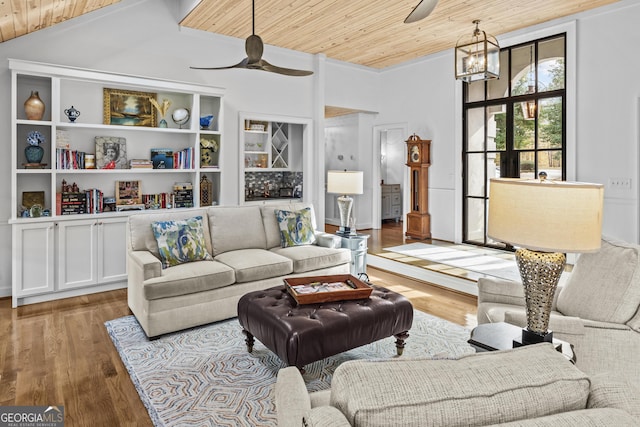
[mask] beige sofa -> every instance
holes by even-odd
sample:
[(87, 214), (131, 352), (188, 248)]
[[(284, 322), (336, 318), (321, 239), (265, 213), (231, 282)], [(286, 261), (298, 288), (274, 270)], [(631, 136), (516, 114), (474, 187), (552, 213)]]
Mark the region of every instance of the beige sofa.
[[(317, 231), (315, 244), (282, 248), (280, 244), (280, 231), (274, 209), (296, 211), (308, 207), (312, 210), (313, 229), (318, 230), (312, 205), (301, 203), (279, 205), (219, 207), (174, 210), (135, 214), (129, 217), (127, 232), (128, 305), (149, 338), (151, 337), (237, 316), (237, 302), (245, 293), (282, 284), (285, 277), (337, 274), (349, 273), (351, 257), (349, 250), (340, 248), (340, 237)], [(213, 259), (185, 263), (162, 269), (157, 241), (150, 225), (156, 221), (182, 220), (202, 215), (205, 246)]]
[[(640, 246), (605, 238), (599, 251), (580, 255), (569, 278), (556, 293), (549, 324), (555, 337), (573, 344), (578, 368), (590, 375), (605, 374), (630, 382), (640, 391), (640, 364), (637, 359), (640, 352)], [(522, 327), (526, 326), (525, 301), (521, 283), (494, 278), (483, 278), (478, 281), (478, 305), (477, 318), (479, 324), (505, 321)]]
[(493, 425), (550, 427), (562, 425), (581, 426), (638, 426), (640, 421), (640, 396), (631, 392), (626, 384), (611, 382), (605, 378), (591, 378), (579, 370), (549, 344), (545, 343), (506, 351), (480, 353), (463, 357), (457, 360), (425, 360), (349, 361), (339, 366), (334, 373), (330, 390), (308, 394), (303, 378), (295, 367), (288, 367), (279, 371), (275, 389), (275, 401), (279, 427), (361, 426), (372, 427), (403, 426), (440, 426), (444, 427)]

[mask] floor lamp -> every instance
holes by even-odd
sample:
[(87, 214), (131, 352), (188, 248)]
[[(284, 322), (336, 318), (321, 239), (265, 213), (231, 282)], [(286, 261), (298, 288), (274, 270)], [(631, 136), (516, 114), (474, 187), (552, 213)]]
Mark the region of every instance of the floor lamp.
[(557, 181), (509, 179), (491, 179), (489, 190), (488, 230), (487, 235), (492, 239), (519, 247), (516, 252), (516, 259), (524, 288), (527, 319), (527, 327), (523, 331), (521, 344), (514, 340), (514, 346), (542, 342), (551, 342), (554, 336), (548, 329), (551, 306), (560, 276), (564, 270), (566, 259), (565, 253), (595, 252), (600, 248), (604, 185), (597, 184)]
[(340, 216), (340, 228), (336, 233), (344, 236), (355, 234), (355, 231), (352, 232), (349, 224), (353, 203), (353, 198), (349, 195), (363, 194), (363, 171), (340, 171), (330, 170), (327, 175), (327, 192), (342, 195), (337, 198)]

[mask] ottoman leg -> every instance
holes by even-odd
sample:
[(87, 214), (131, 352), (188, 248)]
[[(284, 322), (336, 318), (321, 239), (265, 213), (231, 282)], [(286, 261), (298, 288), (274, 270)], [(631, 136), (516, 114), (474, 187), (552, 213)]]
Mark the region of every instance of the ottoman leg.
[(404, 353), (403, 352), (405, 345), (405, 341), (409, 336), (408, 331), (405, 331), (398, 334), (393, 335), (396, 339), (396, 343), (395, 341), (397, 351), (397, 355), (400, 356)]
[(245, 335), (246, 337), (245, 342), (247, 347), (247, 351), (250, 353), (252, 352), (254, 343), (255, 342), (254, 337), (249, 331), (243, 329), (243, 331), (242, 331)]

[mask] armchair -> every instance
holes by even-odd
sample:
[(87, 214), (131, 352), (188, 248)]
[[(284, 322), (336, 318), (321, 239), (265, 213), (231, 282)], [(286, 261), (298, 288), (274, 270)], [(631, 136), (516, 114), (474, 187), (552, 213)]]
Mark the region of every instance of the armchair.
[(449, 427), (497, 425), (519, 426), (598, 425), (637, 426), (640, 415), (640, 395), (631, 392), (629, 385), (599, 377), (590, 377), (575, 367), (546, 342), (513, 350), (480, 353), (465, 356), (456, 360), (403, 359), (348, 361), (339, 366), (334, 373), (330, 390), (308, 393), (304, 380), (297, 368), (287, 367), (279, 371), (275, 387), (275, 403), (279, 427), (306, 426), (310, 427), (389, 426), (445, 426)]
[[(555, 336), (572, 344), (577, 358), (576, 365), (588, 375), (606, 374), (629, 382), (640, 390), (640, 365), (637, 358), (640, 351), (640, 246), (603, 238), (601, 250), (580, 255), (567, 282), (557, 290), (553, 304), (549, 325)], [(522, 284), (515, 282), (492, 278), (483, 278), (478, 280), (478, 307), (477, 318), (479, 324), (505, 321), (522, 327), (526, 326), (525, 304)]]

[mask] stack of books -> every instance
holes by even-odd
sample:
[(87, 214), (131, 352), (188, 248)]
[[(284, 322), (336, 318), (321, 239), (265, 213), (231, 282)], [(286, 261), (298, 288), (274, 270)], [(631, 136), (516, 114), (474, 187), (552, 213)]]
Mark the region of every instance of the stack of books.
[(129, 165), (131, 169), (143, 168), (147, 168), (152, 169), (153, 167), (153, 163), (151, 160), (143, 159), (132, 159), (129, 161)]
[(174, 201), (173, 206), (176, 208), (182, 208), (193, 207), (193, 187), (192, 183), (188, 182), (175, 182), (173, 189)]
[(82, 192), (72, 193), (70, 192), (56, 193), (56, 205), (57, 215), (69, 215), (82, 214), (86, 213), (86, 193)]

